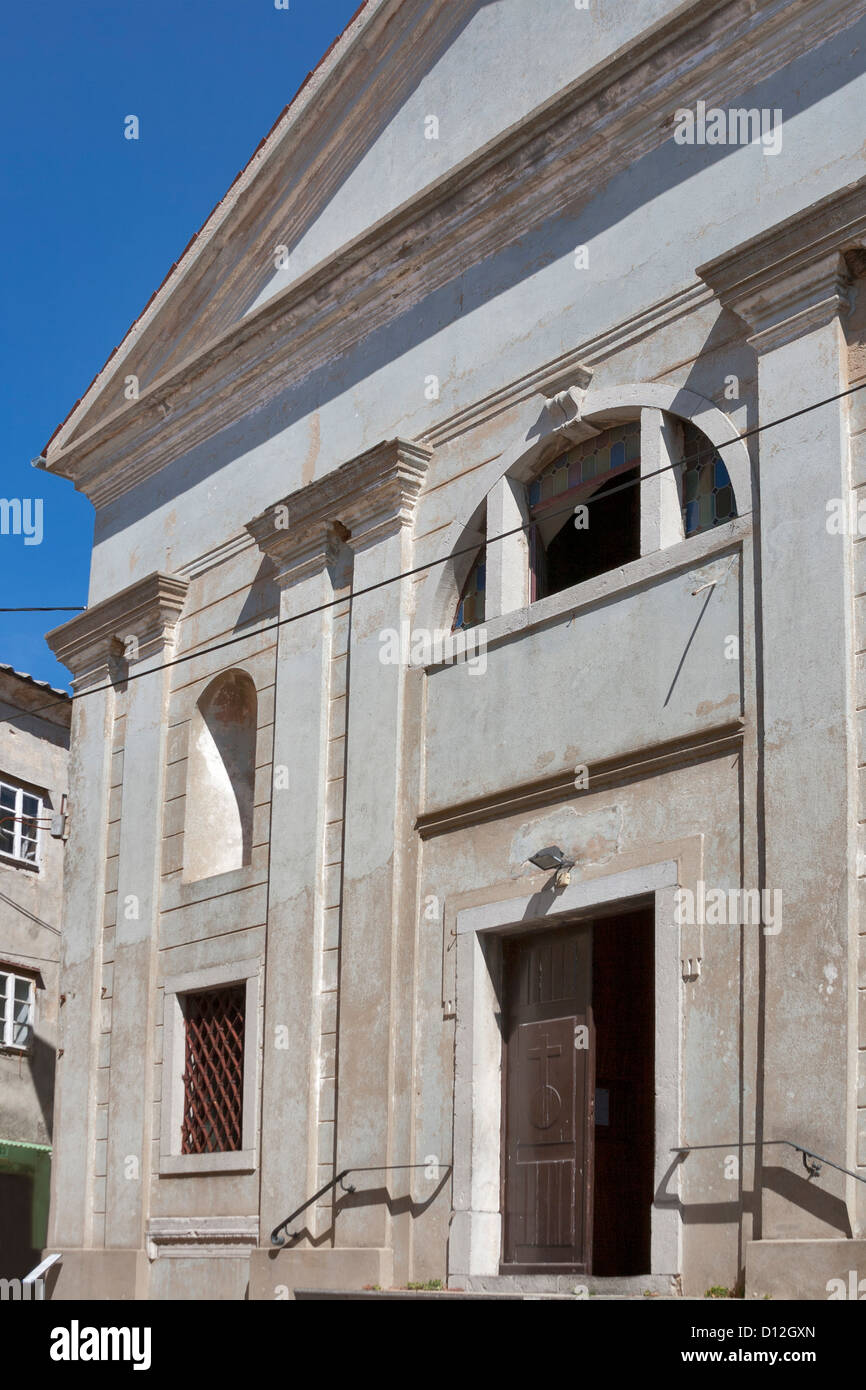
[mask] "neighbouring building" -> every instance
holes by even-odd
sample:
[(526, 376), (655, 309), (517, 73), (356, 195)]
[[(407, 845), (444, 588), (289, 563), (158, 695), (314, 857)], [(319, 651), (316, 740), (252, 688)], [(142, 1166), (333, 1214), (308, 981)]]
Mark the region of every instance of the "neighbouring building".
[(275, 125), (44, 452), (43, 467), (84, 491), (96, 509), (89, 607), (47, 639), (75, 679), (50, 1251), (63, 1254), (57, 1296), (237, 1299), (442, 1279), (457, 1288), (568, 1289), (613, 1277), (640, 1291), (743, 1286), (748, 1295), (823, 1297), (866, 1268), (866, 1016), (863, 852), (866, 558), (856, 490), (866, 485), (866, 184), (862, 124), (866, 22), (862, 0), (589, 0), (368, 0)]
[(21, 1280), (38, 1262), (46, 1241), (49, 1203), (55, 1063), (59, 1000), (58, 983), (64, 855), (63, 820), (67, 781), (71, 701), (68, 694), (2, 663), (0, 667), (0, 1083), (0, 1278)]

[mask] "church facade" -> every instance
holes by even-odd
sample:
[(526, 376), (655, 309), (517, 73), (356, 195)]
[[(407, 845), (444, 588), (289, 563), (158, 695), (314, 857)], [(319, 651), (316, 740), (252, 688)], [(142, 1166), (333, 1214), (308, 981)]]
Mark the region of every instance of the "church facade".
[(859, 0), (643, 0), (630, 6), (543, 0), (368, 0), (277, 123), (44, 452), (44, 468), (72, 480), (97, 509), (88, 610), (48, 635), (75, 680), (49, 1253), (62, 1253), (56, 1296), (238, 1299), (438, 1281), (451, 1288), (546, 1292), (612, 1288), (701, 1295), (712, 1286), (777, 1297), (824, 1298), (866, 1271), (866, 919), (861, 918), (865, 568), (857, 489), (865, 483), (866, 190), (860, 124), (865, 16)]

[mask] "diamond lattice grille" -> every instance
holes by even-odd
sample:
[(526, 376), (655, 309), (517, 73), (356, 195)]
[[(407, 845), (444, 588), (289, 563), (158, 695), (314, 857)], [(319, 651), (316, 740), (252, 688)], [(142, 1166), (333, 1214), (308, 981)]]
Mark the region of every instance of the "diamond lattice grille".
[(245, 989), (242, 985), (186, 996), (184, 1009), (186, 1030), (184, 1082), (184, 1110), (181, 1152), (186, 1155), (240, 1150), (242, 1146), (242, 1122)]

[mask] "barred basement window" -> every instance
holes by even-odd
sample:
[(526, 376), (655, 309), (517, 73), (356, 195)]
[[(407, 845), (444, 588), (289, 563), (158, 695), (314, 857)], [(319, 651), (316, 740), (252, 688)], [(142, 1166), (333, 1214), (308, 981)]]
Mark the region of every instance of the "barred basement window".
[(184, 1096), (181, 1153), (187, 1155), (238, 1151), (242, 1148), (245, 994), (245, 985), (233, 985), (224, 988), (182, 996), (181, 1001), (185, 1027), (185, 1060), (183, 1076)]

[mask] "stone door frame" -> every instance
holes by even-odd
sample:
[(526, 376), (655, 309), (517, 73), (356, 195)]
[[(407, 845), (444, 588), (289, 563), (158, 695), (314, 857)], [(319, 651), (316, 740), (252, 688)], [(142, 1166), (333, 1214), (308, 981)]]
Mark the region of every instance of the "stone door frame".
[(639, 899), (653, 904), (655, 925), (655, 1056), (654, 1199), (651, 1216), (651, 1274), (681, 1274), (682, 1225), (680, 1212), (679, 1167), (675, 1151), (680, 1142), (682, 981), (680, 929), (676, 922), (676, 894), (680, 872), (676, 859), (666, 860), (570, 884), (562, 892), (543, 891), (467, 907), (456, 913), (456, 1014), (453, 1205), (448, 1258), (448, 1281), (499, 1275), (502, 1241), (501, 1182), (501, 1074), (502, 1048), (501, 1029), (502, 939), (508, 934), (546, 928), (568, 919), (602, 915), (636, 906)]

